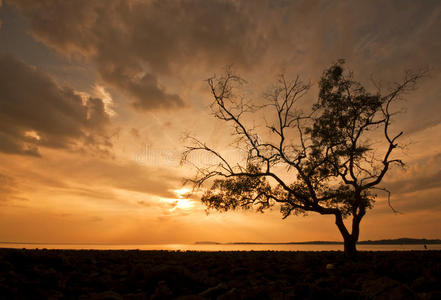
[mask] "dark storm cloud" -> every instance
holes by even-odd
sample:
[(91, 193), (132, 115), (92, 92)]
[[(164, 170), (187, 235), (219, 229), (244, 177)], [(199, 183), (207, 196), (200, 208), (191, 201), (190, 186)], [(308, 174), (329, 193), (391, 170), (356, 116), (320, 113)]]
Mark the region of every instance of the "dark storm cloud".
[(256, 33), (256, 26), (251, 16), (234, 2), (216, 0), (212, 1), (198, 0), (174, 1), (169, 0), (153, 1), (128, 1), (124, 0), (94, 1), (83, 0), (73, 1), (53, 1), (16, 0), (7, 2), (15, 4), (30, 21), (32, 33), (40, 40), (64, 53), (80, 52), (96, 63), (98, 71), (104, 80), (123, 91), (131, 97), (134, 107), (140, 110), (183, 105), (183, 100), (177, 95), (169, 92), (159, 83), (159, 74), (171, 74), (183, 64), (194, 63), (208, 63), (225, 62), (251, 65), (260, 57), (265, 48), (265, 38)]
[(84, 147), (99, 147), (103, 150), (111, 145), (105, 135), (105, 131), (108, 121), (108, 117), (104, 110), (104, 104), (100, 99), (90, 98), (84, 104), (81, 97), (74, 92), (71, 88), (58, 86), (52, 79), (45, 74), (10, 55), (0, 55), (0, 152), (39, 156), (39, 146), (54, 148), (77, 149)]
[(422, 85), (419, 98), (409, 104), (407, 118), (403, 124), (406, 132), (422, 130), (441, 121), (437, 112), (441, 109), (441, 102), (437, 100), (441, 92), (436, 86), (439, 79), (441, 43), (438, 37), (441, 33), (441, 6), (439, 1), (413, 1), (409, 0), (383, 1), (309, 1), (257, 0), (253, 1), (189, 0), (176, 1), (172, 0), (129, 1), (123, 0), (94, 1), (82, 0), (72, 1), (56, 0), (10, 0), (29, 21), (31, 34), (39, 40), (65, 54), (81, 53), (94, 63), (102, 79), (130, 97), (134, 107), (140, 110), (182, 106), (184, 102), (178, 94), (180, 90), (166, 79), (196, 80), (184, 77), (186, 68), (208, 68), (209, 73), (231, 63), (243, 73), (254, 71), (265, 66), (280, 73), (281, 69), (294, 68), (312, 80), (317, 80), (324, 68), (340, 57), (346, 58), (360, 79), (368, 80), (372, 74), (377, 79), (387, 81), (399, 80), (405, 68), (434, 67), (433, 78)]
[[(0, 30), (3, 24), (3, 22), (1, 18), (0, 21)], [(0, 0), (0, 9), (3, 5), (3, 4), (2, 0)]]

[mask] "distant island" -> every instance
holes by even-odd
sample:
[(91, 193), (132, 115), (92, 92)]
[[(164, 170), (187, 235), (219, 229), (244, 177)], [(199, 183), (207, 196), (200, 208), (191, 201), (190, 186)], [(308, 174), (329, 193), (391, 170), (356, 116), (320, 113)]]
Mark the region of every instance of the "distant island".
[(219, 245), (224, 243), (215, 242), (211, 241), (198, 241), (196, 242), (195, 243), (195, 244), (202, 245)]
[[(315, 241), (293, 242), (237, 242), (223, 243), (211, 241), (198, 241), (194, 244), (201, 245), (283, 245), (298, 244), (321, 245), (340, 245), (344, 242), (336, 241)], [(358, 242), (358, 244), (363, 245), (401, 245), (405, 244), (409, 245), (418, 244), (441, 244), (441, 239), (427, 239), (405, 238), (399, 238), (397, 239), (368, 240)]]

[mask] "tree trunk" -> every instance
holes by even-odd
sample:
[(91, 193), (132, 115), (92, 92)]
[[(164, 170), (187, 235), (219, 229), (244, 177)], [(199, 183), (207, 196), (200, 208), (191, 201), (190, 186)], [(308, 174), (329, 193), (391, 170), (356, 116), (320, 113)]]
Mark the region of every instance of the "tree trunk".
[(356, 243), (358, 242), (359, 234), (359, 226), (362, 216), (363, 218), (364, 213), (356, 216), (353, 220), (352, 233), (349, 232), (344, 224), (341, 214), (336, 214), (336, 224), (344, 240), (344, 250), (345, 256), (352, 259), (356, 257), (357, 255)]
[(360, 232), (360, 224), (361, 220), (365, 214), (365, 208), (361, 207), (358, 212), (358, 214), (355, 210), (353, 217), (352, 224), (352, 232), (348, 237), (344, 237), (344, 247), (345, 255), (350, 258), (355, 258), (357, 254), (356, 245), (358, 241)]
[(351, 258), (351, 259), (356, 257), (357, 256), (357, 252), (356, 247), (357, 240), (353, 235), (349, 235), (349, 236), (344, 237), (344, 252), (346, 257)]

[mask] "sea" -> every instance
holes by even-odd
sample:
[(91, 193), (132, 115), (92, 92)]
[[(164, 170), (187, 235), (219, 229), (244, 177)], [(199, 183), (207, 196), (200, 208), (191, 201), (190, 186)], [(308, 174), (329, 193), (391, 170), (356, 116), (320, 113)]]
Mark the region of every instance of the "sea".
[[(60, 243), (55, 244), (39, 243), (20, 243), (0, 242), (0, 248), (35, 249), (74, 249), (78, 250), (82, 249), (101, 250), (154, 250), (177, 251), (343, 251), (343, 245), (337, 244), (247, 244), (64, 244)], [(426, 250), (423, 244), (395, 244), (393, 245), (357, 245), (358, 251), (412, 251), (441, 250), (441, 244), (428, 244)]]

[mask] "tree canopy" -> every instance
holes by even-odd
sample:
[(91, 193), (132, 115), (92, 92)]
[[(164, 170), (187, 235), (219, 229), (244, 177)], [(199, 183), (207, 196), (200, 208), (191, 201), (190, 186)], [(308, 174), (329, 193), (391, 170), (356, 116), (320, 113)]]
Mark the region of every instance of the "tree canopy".
[[(396, 113), (391, 106), (401, 100), (404, 93), (415, 88), (417, 82), (425, 72), (406, 72), (404, 79), (384, 92), (379, 87), (373, 92), (368, 92), (361, 83), (354, 80), (353, 73), (345, 70), (343, 60), (339, 60), (324, 71), (319, 83), (319, 91), (317, 99), (306, 112), (299, 103), (311, 87), (298, 77), (290, 81), (282, 75), (270, 91), (264, 95), (265, 103), (246, 101), (235, 93), (246, 82), (229, 69), (222, 77), (213, 77), (207, 80), (212, 96), (211, 107), (214, 117), (231, 125), (238, 143), (247, 155), (243, 161), (228, 161), (223, 154), (193, 136), (189, 138), (191, 143), (183, 154), (183, 161), (189, 161), (192, 153), (196, 151), (204, 151), (214, 156), (218, 163), (210, 166), (197, 166), (196, 176), (189, 180), (196, 189), (204, 189), (202, 201), (208, 209), (226, 211), (241, 208), (263, 211), (279, 203), (283, 218), (299, 213), (316, 212), (325, 215), (334, 215), (337, 226), (345, 242), (345, 252), (351, 256), (355, 254), (360, 222), (368, 209), (372, 208), (378, 190), (388, 191), (379, 185), (392, 166), (404, 166), (403, 160), (393, 156), (399, 146), (399, 138), (403, 135), (402, 131), (394, 132), (391, 127), (393, 118)], [(266, 116), (272, 114), (273, 118), (264, 125), (265, 132), (258, 134), (256, 127), (251, 127), (244, 115), (257, 115), (259, 111), (264, 111)], [(342, 219), (352, 217), (352, 226), (349, 230)], [(282, 173), (290, 174), (288, 181)]]

